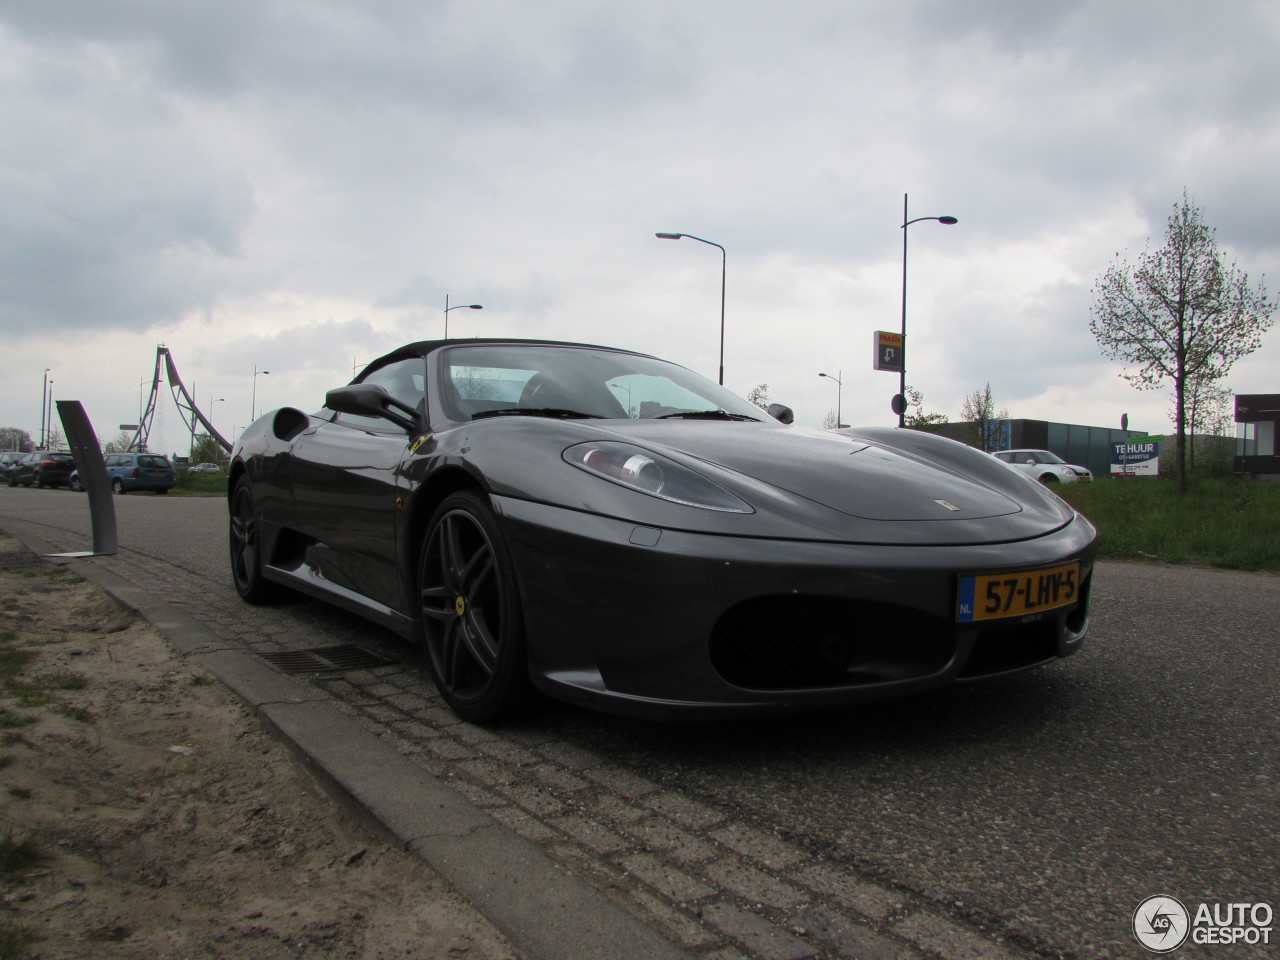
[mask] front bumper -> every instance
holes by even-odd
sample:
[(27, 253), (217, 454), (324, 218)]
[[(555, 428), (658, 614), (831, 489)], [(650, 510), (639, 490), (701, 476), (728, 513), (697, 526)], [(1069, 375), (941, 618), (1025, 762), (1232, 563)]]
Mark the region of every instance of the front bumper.
[[(498, 497), (493, 500), (506, 532), (521, 591), (533, 681), (549, 695), (610, 711), (653, 718), (763, 714), (874, 701), (918, 693), (954, 682), (1020, 671), (1075, 653), (1086, 635), (1096, 532), (1083, 517), (1038, 539), (988, 545), (893, 547), (792, 540), (764, 540), (664, 530), (538, 503)], [(958, 576), (1038, 569), (1073, 560), (1081, 561), (1081, 602), (1070, 610), (983, 626), (955, 623)]]

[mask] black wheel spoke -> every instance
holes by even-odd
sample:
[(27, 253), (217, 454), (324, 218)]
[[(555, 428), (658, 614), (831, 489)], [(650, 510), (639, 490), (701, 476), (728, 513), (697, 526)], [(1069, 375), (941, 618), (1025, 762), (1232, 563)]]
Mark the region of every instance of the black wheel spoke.
[(460, 631), (462, 644), (478, 667), (487, 675), (492, 675), (496, 669), (501, 645), (491, 632), (485, 619), (483, 608), (476, 612), (473, 607), (463, 618)]
[(455, 593), (461, 593), (463, 586), (463, 571), (466, 567), (465, 551), (462, 546), (463, 521), (455, 516), (445, 517), (440, 534), (440, 571), (444, 576), (444, 584)]

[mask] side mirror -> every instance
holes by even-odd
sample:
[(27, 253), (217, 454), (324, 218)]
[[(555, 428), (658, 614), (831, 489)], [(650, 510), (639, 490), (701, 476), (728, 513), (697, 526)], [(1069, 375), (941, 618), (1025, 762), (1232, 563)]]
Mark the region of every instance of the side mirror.
[(768, 407), (766, 412), (775, 419), (784, 424), (792, 424), (794, 421), (794, 411), (789, 407), (780, 403), (771, 403)]
[(352, 384), (326, 392), (325, 406), (340, 413), (385, 419), (412, 433), (417, 429), (417, 410), (395, 399), (381, 386), (374, 384)]

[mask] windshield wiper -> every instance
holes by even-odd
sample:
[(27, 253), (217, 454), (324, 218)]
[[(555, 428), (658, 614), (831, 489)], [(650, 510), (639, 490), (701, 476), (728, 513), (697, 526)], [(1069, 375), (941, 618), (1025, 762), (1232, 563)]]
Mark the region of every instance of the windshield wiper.
[(604, 418), (599, 415), (561, 408), (516, 408), (478, 411), (472, 415), (471, 420), (500, 416), (530, 416), (565, 419), (599, 419)]
[(748, 415), (732, 413), (721, 409), (716, 410), (694, 411), (683, 411), (662, 415), (654, 419), (669, 419), (673, 418), (690, 419), (719, 419), (741, 421), (760, 422), (759, 419)]

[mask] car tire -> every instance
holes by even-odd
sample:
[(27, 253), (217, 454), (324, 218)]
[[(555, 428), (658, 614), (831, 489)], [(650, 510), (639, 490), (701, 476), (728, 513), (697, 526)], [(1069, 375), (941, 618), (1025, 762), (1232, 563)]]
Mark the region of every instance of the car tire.
[(1060, 482), (1058, 477), (1052, 474), (1045, 474), (1039, 477), (1040, 482), (1046, 485), (1054, 485)]
[(125, 492), (124, 486), (120, 478), (114, 478), (112, 481), (111, 488), (114, 495), (123, 495)]
[(483, 496), (464, 490), (447, 497), (433, 513), (421, 551), (417, 573), (418, 601), (428, 665), (441, 696), (460, 719), (483, 724), (512, 716), (528, 706), (533, 694), (523, 633), (523, 616), (513, 567), (495, 518)]
[(77, 476), (70, 479), (68, 483), (69, 489), (74, 492), (83, 492), (84, 488), (79, 477)]
[(230, 504), (229, 541), (231, 569), (234, 586), (242, 599), (251, 604), (261, 604), (270, 600), (277, 592), (276, 586), (263, 577), (260, 535), (260, 523), (250, 483), (247, 478), (242, 478), (236, 485)]
[(170, 488), (158, 488), (155, 492), (162, 495), (168, 493)]
[(38, 489), (43, 489), (48, 485), (43, 480), (40, 473), (38, 471), (33, 474), (33, 482)]

